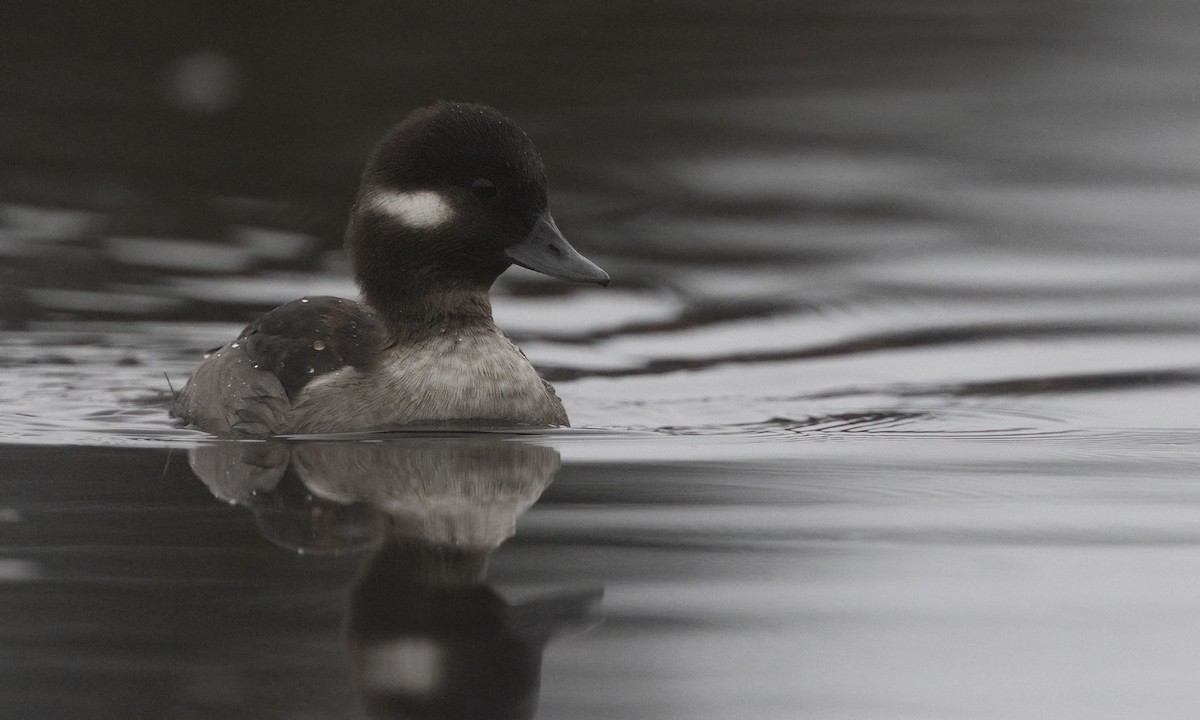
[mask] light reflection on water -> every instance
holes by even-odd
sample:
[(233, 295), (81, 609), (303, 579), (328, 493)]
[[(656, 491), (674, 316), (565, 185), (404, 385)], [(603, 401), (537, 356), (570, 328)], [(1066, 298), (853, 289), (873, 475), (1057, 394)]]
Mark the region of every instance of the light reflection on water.
[[(546, 59), (494, 34), (495, 8), (482, 8), (447, 47), (407, 35), (439, 80), (395, 77), (410, 58), (380, 63), (376, 45), (334, 42), (360, 73), (310, 81), (335, 92), (338, 107), (296, 111), (294, 86), (257, 87), (254, 62), (241, 52), (163, 51), (163, 82), (193, 74), (180, 60), (202, 58), (200, 94), (169, 95), (195, 112), (166, 125), (90, 87), (64, 94), (93, 101), (68, 123), (57, 99), (26, 88), (27, 115), (64, 130), (52, 148), (37, 144), (13, 102), (0, 103), (5, 157), (26, 160), (0, 173), (0, 611), (0, 717), (346, 717), (370, 688), (423, 689), (451, 643), (395, 642), (407, 611), (435, 606), (446, 634), (496, 621), (459, 647), (463, 698), (499, 656), (528, 671), (499, 681), (520, 713), (534, 692), (540, 718), (1191, 717), (1198, 702), (1193, 655), (1198, 642), (1200, 353), (1194, 10), (1181, 4), (1107, 1), (1085, 8), (1021, 3), (844, 4), (814, 20), (788, 3), (764, 3), (761, 16), (717, 4), (689, 5), (687, 43), (667, 16), (618, 18), (662, 54), (653, 74), (634, 45), (578, 34), (579, 18), (557, 14), (520, 32), (562, 32), (572, 43), (529, 43), (570, 70), (548, 77), (555, 103), (474, 81), (458, 47), (540, 78)], [(541, 146), (550, 168), (554, 210), (569, 238), (617, 278), (608, 290), (569, 288), (513, 271), (496, 288), (496, 317), (557, 387), (578, 429), (468, 438), (408, 436), (286, 443), (281, 458), (169, 426), (164, 406), (205, 349), (226, 340), (266, 307), (306, 294), (355, 292), (336, 242), (356, 172), (370, 141), (425, 93), (491, 101), (514, 115)], [(412, 477), (414, 463), (445, 486), (505, 467), (504, 456), (536, 467), (525, 493), (391, 493), (383, 478)], [(352, 12), (344, 29), (387, 27), (390, 10)], [(604, 588), (603, 625), (544, 644), (553, 630), (584, 630), (594, 623), (598, 588)], [(357, 96), (363, 120), (348, 125), (341, 91)], [(321, 49), (319, 44), (284, 63), (293, 78)], [(19, 66), (36, 68), (45, 51), (26, 46)], [(221, 450), (253, 454), (245, 472)], [(590, 18), (612, 11), (576, 4)]]

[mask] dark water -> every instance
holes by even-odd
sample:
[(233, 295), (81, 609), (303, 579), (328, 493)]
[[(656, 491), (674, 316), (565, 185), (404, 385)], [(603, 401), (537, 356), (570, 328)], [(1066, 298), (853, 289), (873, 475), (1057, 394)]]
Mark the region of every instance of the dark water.
[[(1200, 245), (1199, 12), (1188, 2), (864, 2), (569, 3), (538, 9), (505, 5), (126, 4), (118, 9), (58, 3), (0, 9), (0, 600), (0, 718), (351, 718), (365, 716), (507, 718), (1187, 718), (1200, 704), (1194, 648), (1200, 643)], [(512, 271), (495, 288), (496, 318), (560, 391), (575, 430), (226, 443), (168, 425), (164, 406), (201, 355), (268, 307), (305, 294), (355, 294), (338, 242), (360, 164), (377, 136), (409, 109), (439, 97), (490, 102), (516, 118), (546, 155), (554, 213), (569, 238), (615, 277), (609, 289), (571, 287)]]

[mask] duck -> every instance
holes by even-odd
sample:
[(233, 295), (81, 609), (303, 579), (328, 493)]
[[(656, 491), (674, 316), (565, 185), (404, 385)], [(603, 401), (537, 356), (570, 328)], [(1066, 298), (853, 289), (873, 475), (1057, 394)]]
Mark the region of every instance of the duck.
[(544, 162), (531, 140), (514, 122), (487, 105), (443, 101), (415, 110), (387, 132), (368, 157), (343, 239), (362, 301), (327, 296), (305, 297), (286, 303), (249, 324), (235, 339), (209, 352), (171, 404), (170, 413), (181, 424), (214, 434), (260, 436), (375, 431), (417, 426), (570, 426), (568, 416), (553, 387), (541, 378), (521, 349), (494, 323), (489, 293), (494, 281), (513, 264), (562, 280), (608, 286), (610, 275), (571, 247), (550, 213)]

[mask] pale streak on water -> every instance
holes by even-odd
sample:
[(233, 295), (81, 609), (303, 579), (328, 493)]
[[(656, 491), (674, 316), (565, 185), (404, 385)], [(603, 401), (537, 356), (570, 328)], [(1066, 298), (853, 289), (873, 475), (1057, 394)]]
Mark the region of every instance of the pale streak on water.
[[(720, 140), (679, 149), (667, 134), (616, 160), (587, 155), (590, 138), (557, 136), (565, 156), (591, 158), (599, 186), (566, 186), (554, 202), (566, 232), (618, 280), (608, 289), (559, 289), (520, 272), (500, 283), (495, 314), (556, 385), (579, 430), (529, 433), (512, 442), (558, 451), (564, 467), (536, 505), (515, 508), (517, 534), (492, 555), (488, 581), (508, 599), (603, 587), (603, 625), (550, 643), (542, 660), (539, 718), (1189, 718), (1200, 704), (1195, 648), (1200, 645), (1200, 246), (1200, 154), (1196, 153), (1195, 11), (1179, 3), (1106, 3), (1046, 32), (1057, 42), (1005, 49), (988, 65), (914, 64), (901, 80), (806, 81), (803, 66), (747, 68), (758, 83), (735, 96), (641, 101), (635, 116)], [(301, 557), (263, 541), (245, 509), (221, 508), (181, 459), (204, 438), (166, 423), (167, 380), (181, 384), (201, 351), (237, 333), (240, 322), (163, 319), (190, 304), (226, 302), (231, 313), (311, 294), (355, 292), (335, 252), (289, 264), (313, 237), (243, 225), (229, 242), (106, 234), (103, 211), (14, 200), (0, 207), (0, 255), (15, 263), (43, 257), (151, 269), (75, 288), (19, 281), (39, 320), (0, 339), (0, 436), (8, 480), (0, 499), (0, 709), (17, 718), (89, 712), (94, 716), (344, 717), (355, 706), (339, 632), (345, 590), (363, 556)], [(622, 109), (580, 112), (599, 127)], [(308, 490), (325, 499), (358, 495), (332, 486)], [(110, 681), (156, 692), (111, 695)]]

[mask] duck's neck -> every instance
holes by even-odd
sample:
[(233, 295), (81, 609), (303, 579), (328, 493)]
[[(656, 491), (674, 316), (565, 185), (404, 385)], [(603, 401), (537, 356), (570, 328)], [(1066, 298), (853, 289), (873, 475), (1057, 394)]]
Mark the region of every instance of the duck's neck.
[(399, 335), (420, 334), (432, 328), (443, 328), (449, 325), (458, 326), (476, 324), (491, 325), (493, 321), (488, 287), (449, 285), (439, 284), (436, 288), (413, 285), (403, 285), (405, 278), (398, 278), (396, 287), (389, 288), (385, 291), (375, 290), (364, 284), (362, 289), (365, 299), (382, 317), (393, 332)]
[(395, 332), (402, 335), (448, 324), (492, 323), (492, 312), (488, 293), (493, 282), (508, 267), (508, 261), (499, 254), (489, 255), (466, 252), (449, 236), (441, 237), (427, 233), (418, 235), (381, 224), (378, 218), (355, 216), (348, 231), (347, 242), (359, 286), (366, 300)]

